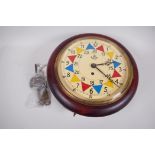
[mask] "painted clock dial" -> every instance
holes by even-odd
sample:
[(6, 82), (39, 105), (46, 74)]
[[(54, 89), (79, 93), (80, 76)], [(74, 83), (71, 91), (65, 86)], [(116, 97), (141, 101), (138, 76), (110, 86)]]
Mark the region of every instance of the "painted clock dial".
[[(57, 55), (50, 57), (54, 60), (53, 68), (54, 74), (55, 75), (50, 75), (51, 71), (51, 60), (49, 60), (48, 69), (48, 79), (51, 89), (58, 99), (64, 106), (77, 113), (88, 116), (97, 116), (111, 114), (114, 110), (106, 114), (105, 109), (111, 107), (116, 106), (121, 100), (128, 92), (133, 82), (134, 77), (138, 75), (137, 68), (133, 66), (132, 58), (125, 48), (118, 43), (111, 39), (105, 36), (93, 34), (85, 34), (83, 35), (76, 36), (64, 42), (57, 48), (55, 54)], [(57, 85), (57, 88), (53, 89), (53, 85), (51, 81), (52, 76), (55, 77), (54, 79)], [(94, 109), (102, 109), (101, 112), (98, 110), (100, 114), (96, 114), (98, 111), (92, 112)], [(134, 68), (137, 71), (135, 76)], [(138, 79), (135, 85), (137, 88)], [(62, 97), (57, 96), (62, 93)], [(120, 107), (126, 106), (125, 104)]]

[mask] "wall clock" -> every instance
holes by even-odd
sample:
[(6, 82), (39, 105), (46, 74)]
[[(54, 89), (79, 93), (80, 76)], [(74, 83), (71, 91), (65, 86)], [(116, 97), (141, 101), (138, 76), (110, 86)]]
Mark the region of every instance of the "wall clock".
[(50, 88), (52, 92), (62, 105), (75, 113), (86, 116), (91, 116), (95, 117), (100, 116), (105, 116), (116, 112), (127, 105), (134, 95), (138, 84), (138, 73), (137, 66), (133, 58), (129, 52), (125, 47), (115, 40), (107, 36), (102, 35), (98, 34), (82, 34), (71, 37), (63, 42), (55, 49), (50, 58), (48, 63), (47, 70), (47, 80)]

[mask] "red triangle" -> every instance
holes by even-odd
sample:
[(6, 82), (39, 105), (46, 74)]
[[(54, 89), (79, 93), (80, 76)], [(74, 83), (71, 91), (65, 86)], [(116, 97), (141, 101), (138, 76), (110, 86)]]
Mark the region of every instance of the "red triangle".
[(81, 82), (82, 86), (82, 90), (84, 91), (88, 89), (88, 88), (92, 86), (85, 83)]
[(73, 56), (68, 56), (68, 57), (72, 63), (73, 63), (76, 57), (76, 55), (71, 55)]
[(96, 49), (100, 51), (104, 52), (104, 50), (103, 45), (100, 46), (96, 48)]
[(122, 77), (121, 76), (115, 69), (112, 76), (112, 78), (118, 77)]

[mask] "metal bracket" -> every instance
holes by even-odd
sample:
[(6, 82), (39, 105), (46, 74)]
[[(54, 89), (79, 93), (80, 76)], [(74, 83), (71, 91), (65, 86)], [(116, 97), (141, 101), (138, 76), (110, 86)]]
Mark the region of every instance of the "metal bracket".
[(30, 83), (29, 83), (31, 88), (35, 89), (37, 91), (38, 99), (38, 103), (41, 105), (47, 105), (51, 104), (51, 94), (48, 86), (47, 79), (45, 75), (44, 71), (43, 69), (48, 65), (45, 65), (35, 64), (35, 76), (34, 76), (30, 79)]

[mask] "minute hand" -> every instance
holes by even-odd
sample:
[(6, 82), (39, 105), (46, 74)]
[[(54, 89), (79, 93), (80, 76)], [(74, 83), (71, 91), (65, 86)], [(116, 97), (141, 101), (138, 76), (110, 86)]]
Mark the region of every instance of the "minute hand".
[(111, 62), (106, 62), (104, 63), (96, 64), (96, 66), (103, 65), (109, 65), (113, 63)]
[(120, 88), (120, 86), (116, 84), (113, 80), (102, 71), (97, 67), (95, 68), (101, 73), (114, 84), (119, 88)]

